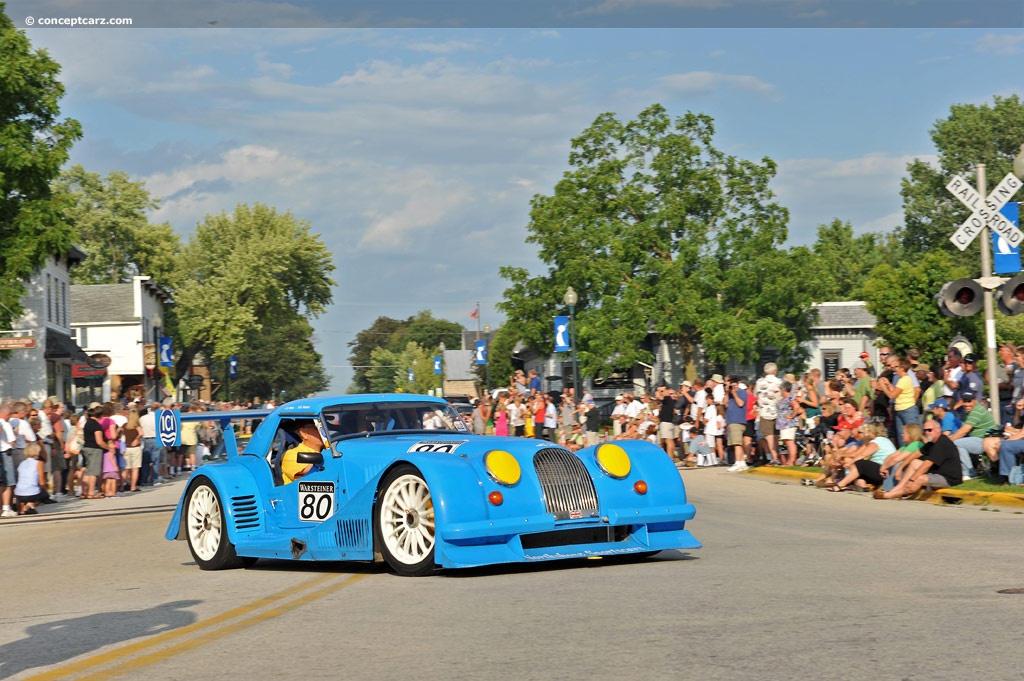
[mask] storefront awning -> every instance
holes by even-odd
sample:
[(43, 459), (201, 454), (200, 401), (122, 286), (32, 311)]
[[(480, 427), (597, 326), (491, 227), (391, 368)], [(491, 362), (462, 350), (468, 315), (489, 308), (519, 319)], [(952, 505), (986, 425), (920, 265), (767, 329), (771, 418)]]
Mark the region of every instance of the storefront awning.
[(46, 334), (46, 346), (44, 355), (45, 359), (67, 359), (77, 363), (87, 363), (89, 358), (87, 354), (68, 336), (54, 331), (51, 329), (47, 329)]

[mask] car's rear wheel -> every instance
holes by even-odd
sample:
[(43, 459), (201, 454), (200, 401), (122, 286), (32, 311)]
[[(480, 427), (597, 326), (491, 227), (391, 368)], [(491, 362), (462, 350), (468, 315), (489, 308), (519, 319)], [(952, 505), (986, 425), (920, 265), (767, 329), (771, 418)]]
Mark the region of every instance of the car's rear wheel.
[(226, 520), (219, 495), (211, 481), (204, 477), (197, 477), (193, 482), (188, 494), (185, 505), (186, 536), (190, 551), (198, 566), (204, 570), (220, 570), (248, 566), (255, 562), (255, 558), (245, 558), (237, 556), (235, 548), (228, 539)]
[(422, 576), (430, 573), (434, 570), (435, 538), (435, 521), (434, 508), (429, 488), (418, 469), (410, 465), (402, 465), (393, 470), (383, 479), (375, 516), (377, 537), (382, 556), (389, 566), (397, 573), (404, 576)]

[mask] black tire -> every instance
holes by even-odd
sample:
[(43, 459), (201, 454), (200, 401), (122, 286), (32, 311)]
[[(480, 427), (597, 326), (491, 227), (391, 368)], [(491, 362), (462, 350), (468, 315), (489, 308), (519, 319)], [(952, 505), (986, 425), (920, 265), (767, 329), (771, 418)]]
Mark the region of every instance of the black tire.
[(208, 478), (200, 476), (193, 481), (184, 504), (182, 521), (185, 526), (185, 533), (190, 551), (197, 565), (203, 570), (219, 570), (246, 567), (256, 562), (255, 558), (237, 556), (234, 545), (228, 540), (226, 519), (220, 497), (214, 485)]
[(374, 512), (374, 530), (380, 552), (391, 569), (401, 576), (424, 576), (432, 573), (435, 568), (434, 560), (436, 539), (433, 502), (427, 485), (421, 473), (414, 466), (406, 464), (395, 468), (382, 479)]

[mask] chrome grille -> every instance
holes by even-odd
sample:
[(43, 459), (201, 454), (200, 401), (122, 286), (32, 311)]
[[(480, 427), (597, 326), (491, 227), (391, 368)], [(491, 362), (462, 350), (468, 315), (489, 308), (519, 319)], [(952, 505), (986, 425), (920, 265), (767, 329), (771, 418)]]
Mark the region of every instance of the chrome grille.
[(596, 492), (593, 482), (583, 463), (572, 452), (559, 448), (547, 448), (539, 451), (534, 458), (534, 467), (543, 492), (547, 511), (555, 515), (556, 520), (590, 517), (598, 514), (598, 504)]
[(245, 531), (258, 529), (261, 525), (259, 510), (254, 494), (242, 496), (232, 497), (231, 501), (234, 521), (235, 526), (237, 531)]

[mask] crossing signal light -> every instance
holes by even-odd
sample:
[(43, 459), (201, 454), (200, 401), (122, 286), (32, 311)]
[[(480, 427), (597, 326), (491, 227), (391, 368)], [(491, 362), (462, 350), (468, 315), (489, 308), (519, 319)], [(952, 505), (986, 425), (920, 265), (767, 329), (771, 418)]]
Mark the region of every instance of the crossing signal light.
[(1000, 310), (1003, 314), (1011, 316), (1024, 313), (1024, 274), (1020, 274), (1011, 278), (1007, 281), (995, 291), (997, 303)]
[(946, 282), (936, 297), (939, 309), (944, 315), (959, 317), (971, 316), (981, 311), (983, 306), (983, 289), (975, 280), (968, 278), (964, 278)]

